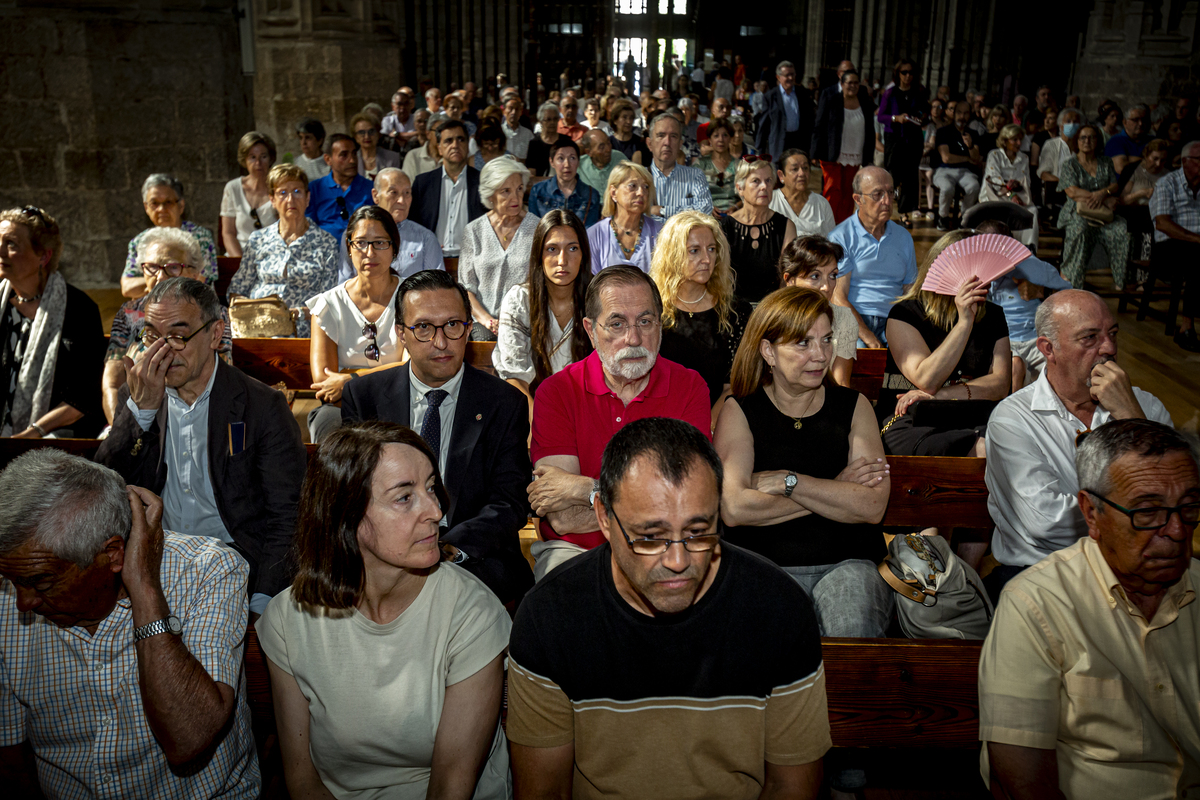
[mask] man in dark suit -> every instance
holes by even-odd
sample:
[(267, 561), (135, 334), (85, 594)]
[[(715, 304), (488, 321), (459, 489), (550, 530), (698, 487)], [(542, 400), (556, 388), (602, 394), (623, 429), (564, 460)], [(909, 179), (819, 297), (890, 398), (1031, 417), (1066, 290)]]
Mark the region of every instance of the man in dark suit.
[(444, 519), (441, 540), (445, 557), (475, 574), (505, 603), (517, 601), (533, 583), (533, 574), (521, 551), (518, 533), (529, 517), (525, 488), (533, 475), (527, 444), (529, 433), (528, 405), (524, 395), (511, 385), (464, 363), (468, 333), (472, 327), (467, 291), (446, 272), (426, 270), (405, 279), (396, 295), (396, 325), (411, 359), (405, 365), (355, 378), (346, 385), (342, 397), (342, 423), (379, 419), (406, 425), (419, 432), (439, 458), (439, 468), (451, 500)]
[(127, 383), (120, 391), (112, 429), (97, 451), (96, 461), (116, 470), (128, 483), (144, 487), (163, 497), (163, 527), (178, 533), (211, 536), (229, 544), (249, 562), (250, 612), (261, 615), (271, 597), (288, 586), (291, 578), (287, 558), (297, 519), (299, 495), (307, 461), (299, 429), (282, 394), (216, 358), (224, 329), (219, 301), (213, 289), (194, 279), (179, 277), (157, 283), (147, 299), (142, 340), (146, 348), (137, 362), (125, 357)]
[(479, 197), (479, 171), (467, 165), (468, 151), (468, 137), (466, 128), (460, 120), (446, 119), (437, 126), (435, 134), (443, 165), (435, 170), (419, 175), (413, 183), (410, 219), (436, 234), (443, 251), (447, 270), (456, 276), (463, 232), (467, 224), (487, 213)]
[(796, 75), (795, 66), (789, 61), (783, 61), (776, 67), (777, 88), (766, 93), (766, 107), (755, 119), (758, 130), (754, 147), (762, 154), (773, 159), (778, 159), (784, 151), (793, 148), (805, 150), (809, 145), (813, 128), (814, 114), (812, 103), (805, 92), (797, 92), (795, 87)]

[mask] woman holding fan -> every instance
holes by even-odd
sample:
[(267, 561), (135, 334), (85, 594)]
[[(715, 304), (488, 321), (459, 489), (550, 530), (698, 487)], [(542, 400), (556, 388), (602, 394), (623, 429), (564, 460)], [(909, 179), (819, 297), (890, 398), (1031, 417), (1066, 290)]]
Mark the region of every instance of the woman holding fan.
[[(892, 455), (964, 456), (983, 457), (987, 418), (992, 404), (1006, 396), (1011, 386), (1011, 356), (1006, 319), (1001, 307), (986, 301), (988, 285), (973, 277), (961, 282), (955, 295), (940, 294), (922, 289), (934, 261), (950, 246), (975, 235), (972, 231), (958, 230), (948, 233), (935, 243), (920, 266), (918, 277), (906, 294), (899, 298), (889, 314), (886, 330), (889, 351), (882, 388), (877, 405), (885, 447)], [(923, 400), (993, 401), (989, 403), (940, 408), (931, 420), (916, 412)]]

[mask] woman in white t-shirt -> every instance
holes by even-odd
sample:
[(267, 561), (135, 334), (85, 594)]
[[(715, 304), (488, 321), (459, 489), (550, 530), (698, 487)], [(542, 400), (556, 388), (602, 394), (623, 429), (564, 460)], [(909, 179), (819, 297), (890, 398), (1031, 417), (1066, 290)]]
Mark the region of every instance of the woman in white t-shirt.
[(808, 185), (811, 172), (810, 159), (805, 150), (789, 149), (784, 152), (777, 162), (779, 185), (773, 192), (770, 204), (771, 209), (788, 217), (795, 225), (797, 236), (813, 235), (818, 236), (828, 236), (836, 226), (832, 208), (827, 200), (820, 194), (811, 190)]
[(399, 233), (391, 214), (379, 206), (369, 205), (358, 208), (348, 222), (346, 239), (356, 276), (306, 301), (312, 315), (310, 350), (310, 363), (314, 389), (323, 405), (309, 413), (308, 422), (311, 441), (318, 443), (341, 424), (340, 400), (344, 386), (359, 373), (401, 361), (404, 352), (395, 327), (395, 302), (400, 280), (390, 267), (400, 243)]
[[(783, 285), (816, 289), (832, 306), (833, 362), (828, 373), (838, 385), (849, 388), (853, 365), (857, 352), (858, 326), (854, 314), (850, 308), (834, 304), (832, 299), (835, 285), (838, 280), (838, 264), (845, 256), (843, 247), (820, 236), (799, 236), (787, 245), (780, 256), (779, 265)], [(847, 276), (841, 279), (849, 282), (851, 277)]]
[(276, 158), (276, 147), (270, 136), (251, 130), (240, 139), (238, 149), (238, 164), (248, 172), (246, 176), (233, 179), (225, 185), (220, 210), (220, 232), (227, 256), (241, 257), (251, 234), (269, 226), (278, 220), (278, 214), (272, 204), (268, 176)]
[(255, 626), (269, 668), (287, 788), (292, 797), (389, 798), (400, 800), (446, 797), (505, 800), (510, 796), (506, 740), (499, 722), (503, 688), (503, 659), (512, 626), (507, 612), (485, 584), (464, 569), (442, 559), (437, 524), (450, 503), (427, 443), (405, 426), (375, 421), (343, 428), (330, 435), (310, 467), (295, 536), (297, 578), (273, 600)]

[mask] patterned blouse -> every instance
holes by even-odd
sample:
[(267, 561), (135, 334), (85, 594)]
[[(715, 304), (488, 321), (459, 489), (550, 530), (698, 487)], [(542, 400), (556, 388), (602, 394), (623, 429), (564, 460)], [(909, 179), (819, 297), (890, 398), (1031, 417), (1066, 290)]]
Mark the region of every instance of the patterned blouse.
[[(229, 293), (256, 299), (277, 295), (291, 308), (305, 307), (308, 298), (329, 290), (336, 284), (338, 271), (338, 246), (333, 236), (310, 221), (307, 232), (290, 244), (285, 243), (279, 232), (279, 222), (255, 232), (249, 238), (238, 271), (230, 283)], [(310, 336), (310, 325), (307, 316), (297, 320), (297, 337)]]
[[(180, 225), (180, 229), (193, 235), (199, 244), (204, 257), (204, 263), (201, 273), (204, 281), (214, 287), (218, 276), (214, 235), (206, 228), (198, 225), (188, 220), (184, 220)], [(142, 237), (154, 227), (142, 231), (130, 241), (124, 277), (135, 278), (143, 277), (143, 273), (137, 262), (137, 249)]]
[(694, 166), (703, 171), (708, 184), (714, 208), (719, 211), (726, 212), (740, 200), (733, 185), (739, 160), (731, 158), (725, 170), (721, 171), (715, 166), (712, 155), (700, 157)]
[[(1094, 176), (1089, 174), (1074, 156), (1065, 158), (1059, 166), (1059, 190), (1065, 192), (1066, 188), (1076, 187), (1090, 192), (1098, 190), (1117, 182), (1117, 178), (1111, 158), (1098, 154), (1096, 172)], [(1075, 200), (1066, 198), (1058, 217), (1058, 228), (1065, 228), (1072, 224), (1080, 224), (1081, 218), (1077, 213)]]

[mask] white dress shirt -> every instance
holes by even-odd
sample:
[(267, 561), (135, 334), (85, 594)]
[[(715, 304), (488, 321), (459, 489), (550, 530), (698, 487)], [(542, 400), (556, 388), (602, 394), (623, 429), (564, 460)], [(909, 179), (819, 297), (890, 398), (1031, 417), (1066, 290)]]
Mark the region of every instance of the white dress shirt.
[[(987, 457), (985, 479), (989, 492), (988, 509), (996, 528), (991, 542), (994, 555), (1002, 565), (1029, 566), (1056, 551), (1068, 547), (1088, 532), (1076, 499), (1079, 488), (1075, 465), (1076, 435), (1089, 427), (1068, 411), (1051, 386), (1047, 372), (1043, 372), (1037, 381), (1000, 402), (989, 419), (986, 440)], [(1133, 391), (1146, 418), (1168, 425), (1174, 424), (1162, 403), (1151, 394), (1135, 387)], [(1111, 412), (1099, 406), (1092, 417), (1093, 430), (1111, 420)]]
[[(176, 389), (168, 387), (166, 391), (167, 420), (166, 431), (162, 432), (167, 476), (162, 495), (163, 505), (162, 528), (189, 535), (208, 536), (231, 545), (234, 541), (221, 519), (212, 483), (208, 444), (209, 402), (217, 371), (216, 364), (204, 390), (191, 406), (181, 399)], [(142, 430), (149, 431), (160, 409), (140, 409), (131, 397), (126, 402)], [(257, 593), (251, 597), (250, 610), (260, 615), (272, 597)]]
[(445, 257), (459, 257), (463, 231), (467, 224), (467, 175), (465, 166), (456, 180), (451, 179), (446, 170), (442, 167), (442, 184), (439, 205), (439, 214), (436, 233)]
[[(456, 374), (439, 388), (449, 393), (439, 407), (441, 425), (440, 430), (439, 471), (445, 480), (449, 448), (453, 430), (453, 420), (458, 397), (461, 387), (466, 365), (462, 365)], [(429, 406), (426, 396), (433, 388), (420, 381), (410, 367), (410, 409), (411, 429), (419, 433)]]

